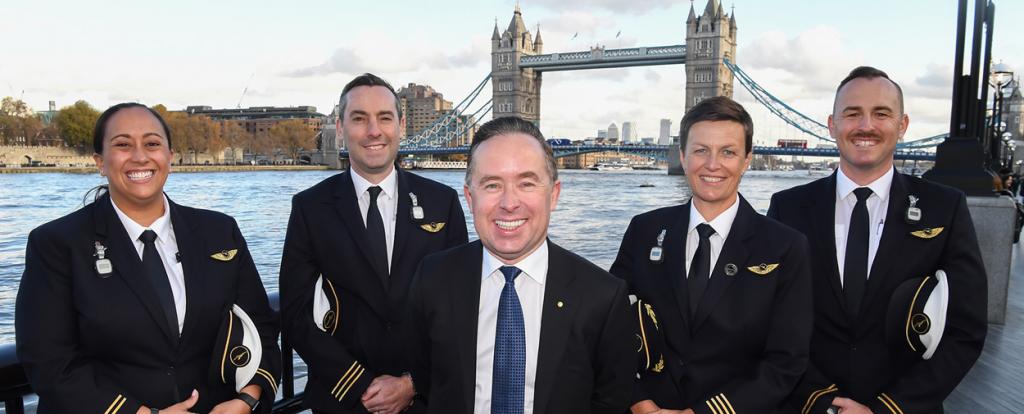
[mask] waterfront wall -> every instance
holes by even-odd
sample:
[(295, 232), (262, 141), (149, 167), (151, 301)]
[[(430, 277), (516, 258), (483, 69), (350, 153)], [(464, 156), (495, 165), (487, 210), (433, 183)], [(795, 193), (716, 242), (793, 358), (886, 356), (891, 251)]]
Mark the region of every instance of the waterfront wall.
[(51, 164), (63, 167), (87, 167), (95, 165), (90, 150), (86, 153), (80, 153), (74, 149), (65, 147), (33, 146), (1, 145), (0, 148), (0, 163), (8, 167), (27, 164), (31, 161), (38, 161), (44, 164)]

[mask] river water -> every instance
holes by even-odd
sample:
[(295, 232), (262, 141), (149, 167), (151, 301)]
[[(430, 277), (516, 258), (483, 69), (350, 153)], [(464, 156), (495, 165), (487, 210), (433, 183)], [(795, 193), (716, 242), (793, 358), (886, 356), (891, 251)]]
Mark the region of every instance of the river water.
[[(689, 196), (689, 189), (683, 177), (669, 176), (663, 171), (608, 172), (565, 170), (560, 172), (562, 191), (558, 206), (551, 219), (550, 236), (554, 241), (607, 269), (613, 261), (623, 234), (632, 216), (655, 208), (683, 203)], [(225, 212), (237, 220), (268, 291), (277, 291), (279, 268), (292, 195), (335, 173), (335, 171), (266, 171), (258, 172), (173, 173), (169, 178), (165, 189), (170, 198), (180, 204)], [(83, 195), (89, 189), (106, 181), (97, 174), (41, 174), (0, 174), (0, 344), (14, 343), (13, 315), (16, 295), (24, 264), (24, 253), (28, 233), (38, 225), (70, 213), (82, 206)], [(781, 172), (750, 171), (743, 179), (739, 190), (757, 210), (764, 213), (774, 192), (807, 182), (814, 178), (805, 171)], [(464, 171), (422, 171), (417, 173), (456, 188), (461, 193)], [(475, 238), (472, 222), (463, 198), (471, 240)], [(640, 187), (650, 183), (654, 187)]]

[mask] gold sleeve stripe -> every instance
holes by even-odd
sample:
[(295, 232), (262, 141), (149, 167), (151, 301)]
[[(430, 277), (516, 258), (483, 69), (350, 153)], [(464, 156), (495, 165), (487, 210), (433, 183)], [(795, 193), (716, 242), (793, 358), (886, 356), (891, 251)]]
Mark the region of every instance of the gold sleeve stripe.
[(266, 379), (270, 384), (271, 390), (276, 397), (277, 394), (277, 385), (272, 375), (267, 371), (261, 368), (258, 368), (256, 373), (260, 375)]
[(354, 374), (340, 393), (341, 394), (337, 396), (339, 401), (343, 400), (347, 393), (358, 380), (364, 372), (366, 370), (363, 368), (361, 366), (357, 373)]
[(229, 323), (222, 358), (220, 365), (220, 375), (222, 383), (227, 383), (225, 375), (225, 368), (227, 355), (232, 333), (233, 325), (233, 320), (234, 318), (232, 313), (229, 309), (227, 312), (228, 318)]
[(825, 394), (837, 391), (838, 389), (836, 384), (832, 384), (827, 387), (823, 389), (818, 390), (811, 393), (802, 410), (801, 409), (801, 414), (808, 414), (818, 398)]
[(343, 382), (348, 378), (353, 371), (357, 369), (358, 363), (354, 361), (353, 363), (343, 376), (339, 380), (337, 384), (332, 389), (331, 393), (332, 395), (336, 394), (341, 387)]
[(723, 393), (716, 397), (720, 399), (720, 403), (722, 403), (724, 407), (728, 410), (728, 412), (732, 414), (736, 414), (736, 412), (727, 398)]
[(116, 414), (118, 410), (119, 410), (126, 400), (126, 399), (122, 394), (118, 394), (113, 401), (108, 407), (104, 414)]
[(713, 414), (725, 414), (721, 412), (712, 404), (711, 400), (706, 400), (705, 402), (709, 408), (712, 413)]
[(883, 393), (877, 398), (881, 401), (889, 408), (892, 413), (897, 414), (904, 414), (900, 408), (891, 397), (884, 393)]
[(326, 281), (331, 291), (335, 304), (335, 313), (333, 323), (331, 329), (330, 335), (334, 335), (337, 329), (339, 323), (340, 315), (340, 306), (339, 299), (333, 286), (333, 283), (327, 278), (323, 279)]

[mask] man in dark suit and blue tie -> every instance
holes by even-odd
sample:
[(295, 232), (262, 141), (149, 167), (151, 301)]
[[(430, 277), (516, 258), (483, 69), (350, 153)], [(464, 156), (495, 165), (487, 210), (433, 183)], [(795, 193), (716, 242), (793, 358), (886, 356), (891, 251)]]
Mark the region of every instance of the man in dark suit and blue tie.
[(426, 397), (429, 413), (526, 414), (596, 413), (621, 414), (626, 410), (636, 364), (625, 283), (547, 239), (548, 218), (556, 206), (561, 187), (552, 151), (535, 125), (518, 117), (497, 118), (483, 125), (474, 136), (464, 190), (480, 240), (423, 259), (411, 295), (413, 338), (410, 342), (414, 363), (413, 379), (418, 392)]
[(739, 104), (724, 96), (703, 100), (688, 111), (681, 122), (680, 159), (693, 197), (683, 205), (660, 208), (632, 218), (610, 272), (628, 281), (631, 293), (656, 311), (662, 337), (664, 364), (641, 374), (632, 398), (634, 414), (665, 413), (704, 414), (775, 413), (805, 370), (811, 329), (811, 282), (806, 238), (797, 232), (757, 213), (738, 192), (739, 183), (751, 160), (753, 125), (749, 115)]
[[(981, 352), (986, 332), (986, 277), (965, 196), (958, 190), (895, 171), (893, 166), (895, 147), (906, 131), (910, 121), (904, 110), (902, 90), (886, 73), (871, 67), (857, 67), (839, 84), (828, 126), (840, 152), (839, 168), (833, 175), (773, 195), (768, 214), (802, 232), (811, 240), (815, 318), (808, 370), (789, 400), (794, 412), (823, 413), (834, 405), (844, 414), (875, 413), (941, 413), (941, 403), (966, 374)], [(933, 275), (939, 270), (946, 272), (949, 289), (948, 307), (940, 345), (928, 359), (902, 357), (888, 346), (885, 329), (890, 299), (901, 283)]]
[[(415, 268), (425, 255), (467, 242), (466, 223), (457, 193), (450, 187), (399, 169), (394, 164), (405, 123), (395, 92), (385, 80), (371, 74), (361, 75), (345, 86), (340, 99), (337, 124), (349, 152), (351, 168), (294, 196), (280, 272), (283, 335), (310, 367), (304, 402), (315, 412), (344, 413), (395, 413), (409, 407), (415, 394), (403, 341), (407, 295)], [(414, 404), (409, 410), (417, 413), (421, 408)]]

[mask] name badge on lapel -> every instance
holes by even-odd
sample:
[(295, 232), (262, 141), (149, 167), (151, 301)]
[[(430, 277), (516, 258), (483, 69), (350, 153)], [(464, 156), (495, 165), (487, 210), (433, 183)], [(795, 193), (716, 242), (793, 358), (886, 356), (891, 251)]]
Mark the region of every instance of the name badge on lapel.
[(412, 220), (417, 222), (424, 219), (424, 212), (421, 206), (418, 205), (418, 198), (414, 193), (410, 192), (409, 194), (411, 201), (412, 205), (411, 210), (411, 216)]
[(919, 198), (913, 195), (908, 196), (909, 201), (909, 205), (906, 210), (905, 219), (908, 224), (914, 224), (918, 222), (922, 216), (922, 212), (920, 208), (916, 207), (916, 203), (918, 202)]
[(98, 241), (94, 242), (96, 260), (95, 265), (95, 270), (97, 271), (98, 277), (105, 279), (109, 277), (113, 269), (110, 259), (105, 258), (105, 251), (108, 249)]
[(665, 235), (666, 235), (666, 230), (662, 229), (657, 238), (657, 245), (651, 248), (649, 256), (649, 260), (655, 263), (661, 263), (663, 260), (663, 248), (662, 248)]

